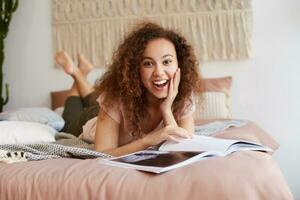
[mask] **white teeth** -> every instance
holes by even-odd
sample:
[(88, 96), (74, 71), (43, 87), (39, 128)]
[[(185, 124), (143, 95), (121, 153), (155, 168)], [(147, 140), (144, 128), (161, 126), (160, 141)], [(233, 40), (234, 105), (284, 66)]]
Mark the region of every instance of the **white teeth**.
[(166, 80), (161, 80), (159, 81), (154, 81), (154, 84), (161, 85), (166, 83), (168, 81)]

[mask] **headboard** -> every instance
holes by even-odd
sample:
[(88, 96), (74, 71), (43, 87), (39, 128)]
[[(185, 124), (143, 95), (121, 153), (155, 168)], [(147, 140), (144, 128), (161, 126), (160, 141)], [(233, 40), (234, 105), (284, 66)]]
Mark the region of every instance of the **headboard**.
[(65, 101), (67, 98), (69, 94), (69, 90), (62, 90), (60, 91), (54, 91), (50, 93), (51, 97), (51, 107), (53, 110), (59, 107), (65, 106), (64, 105)]
[[(232, 81), (232, 77), (228, 76), (227, 77), (209, 78), (203, 79), (202, 85), (203, 87), (203, 95), (198, 95), (195, 92), (195, 98), (196, 110), (194, 116), (195, 119), (201, 119), (201, 120), (205, 119), (228, 118), (232, 118), (231, 105), (231, 97), (230, 93)], [(59, 91), (55, 91), (51, 92), (51, 102), (53, 110), (59, 107), (63, 107), (66, 100), (69, 95), (69, 90), (63, 90)]]

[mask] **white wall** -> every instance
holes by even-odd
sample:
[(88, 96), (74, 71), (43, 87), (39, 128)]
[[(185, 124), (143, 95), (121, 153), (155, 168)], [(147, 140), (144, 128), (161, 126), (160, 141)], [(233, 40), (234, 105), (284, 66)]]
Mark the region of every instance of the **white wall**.
[[(253, 56), (250, 60), (237, 62), (217, 62), (204, 64), (201, 70), (206, 77), (213, 77), (227, 75), (232, 75), (234, 80), (232, 92), (233, 110), (235, 117), (249, 119), (257, 123), (279, 141), (281, 148), (276, 152), (275, 156), (294, 194), (296, 199), (300, 199), (300, 176), (298, 172), (300, 161), (297, 154), (300, 150), (300, 131), (298, 127), (300, 120), (300, 81), (298, 77), (300, 73), (300, 0), (253, 0), (254, 18), (253, 49)], [(72, 83), (70, 78), (65, 76), (61, 70), (53, 67), (51, 39), (51, 0), (26, 0), (21, 2), (10, 26), (11, 30), (6, 41), (5, 81), (9, 83), (11, 92), (9, 104), (4, 109), (9, 109), (18, 107), (39, 106), (50, 106), (50, 99), (49, 92), (69, 87)], [(98, 76), (102, 71), (97, 69), (90, 78), (91, 80)]]

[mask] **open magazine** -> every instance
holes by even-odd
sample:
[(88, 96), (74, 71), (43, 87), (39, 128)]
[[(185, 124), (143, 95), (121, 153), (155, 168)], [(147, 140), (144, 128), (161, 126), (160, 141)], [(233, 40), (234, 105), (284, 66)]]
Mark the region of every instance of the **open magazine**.
[(248, 141), (240, 140), (235, 140), (223, 139), (205, 136), (194, 135), (193, 139), (183, 139), (178, 143), (170, 142), (166, 142), (161, 145), (158, 150), (145, 150), (122, 156), (108, 159), (101, 160), (100, 162), (105, 163), (112, 165), (155, 173), (160, 173), (164, 172), (187, 165), (197, 161), (211, 157), (220, 156), (225, 156), (232, 153), (236, 151), (245, 151), (249, 150), (269, 152), (272, 151), (269, 147), (263, 145)]

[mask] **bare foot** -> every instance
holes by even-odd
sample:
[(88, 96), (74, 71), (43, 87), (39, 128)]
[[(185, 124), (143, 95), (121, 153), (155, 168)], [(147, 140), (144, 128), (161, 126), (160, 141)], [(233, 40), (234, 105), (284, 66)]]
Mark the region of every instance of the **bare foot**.
[(83, 55), (79, 54), (78, 55), (78, 64), (79, 68), (82, 73), (82, 74), (87, 75), (94, 67)]
[(59, 52), (55, 55), (55, 59), (58, 64), (63, 67), (65, 72), (70, 75), (73, 75), (74, 73), (74, 71), (75, 67), (73, 62), (69, 55), (66, 52), (62, 51), (60, 52)]

